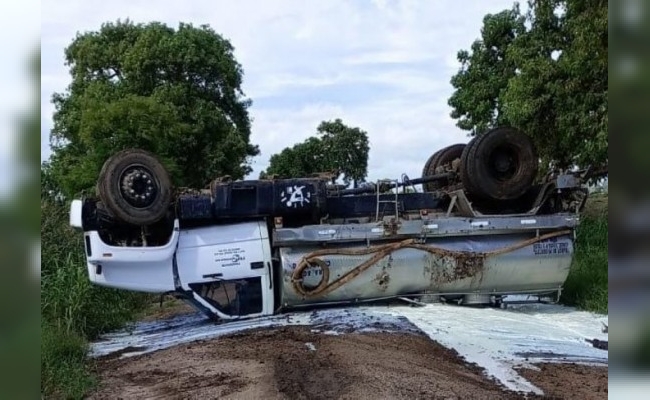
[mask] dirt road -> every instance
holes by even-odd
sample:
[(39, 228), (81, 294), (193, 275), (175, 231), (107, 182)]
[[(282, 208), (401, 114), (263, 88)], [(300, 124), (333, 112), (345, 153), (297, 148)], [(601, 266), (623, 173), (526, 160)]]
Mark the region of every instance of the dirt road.
[[(456, 352), (441, 346), (424, 335), (408, 333), (355, 333), (340, 335), (328, 335), (312, 332), (309, 327), (290, 326), (280, 328), (257, 330), (178, 346), (130, 358), (118, 359), (113, 355), (97, 360), (97, 369), (101, 379), (100, 387), (90, 399), (141, 399), (145, 398), (172, 399), (386, 399), (504, 399), (525, 398), (522, 394), (507, 391), (497, 383), (487, 378), (482, 369), (463, 361)], [(560, 398), (607, 399), (607, 368), (570, 365), (543, 365), (541, 371), (523, 370), (518, 371), (545, 391), (546, 397), (530, 395), (527, 398)]]

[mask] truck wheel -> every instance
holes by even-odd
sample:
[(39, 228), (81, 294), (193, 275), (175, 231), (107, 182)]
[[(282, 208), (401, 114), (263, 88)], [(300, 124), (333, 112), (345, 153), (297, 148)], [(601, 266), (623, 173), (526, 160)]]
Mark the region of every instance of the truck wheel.
[(461, 179), (468, 193), (477, 197), (490, 200), (511, 200), (521, 197), (532, 185), (537, 175), (539, 161), (534, 145), (528, 136), (513, 128), (503, 127), (493, 129), (480, 136), (474, 138), (464, 149), (461, 159)]
[[(425, 165), (422, 176), (425, 177), (436, 175), (436, 169), (440, 166), (447, 164), (461, 157), (463, 150), (466, 146), (465, 144), (455, 144), (444, 148), (433, 154), (429, 159)], [(448, 182), (444, 180), (440, 181), (428, 182), (423, 185), (423, 187), (425, 192), (431, 192), (439, 189), (445, 186)]]
[[(430, 169), (430, 166), (433, 161), (443, 149), (441, 149), (436, 152), (429, 157), (424, 166), (422, 173), (422, 177), (427, 177)], [(428, 183), (424, 183), (426, 184), (423, 184), (424, 191), (426, 192), (430, 191), (428, 190), (429, 188)]]
[(162, 219), (166, 214), (171, 201), (171, 183), (168, 173), (162, 165), (151, 153), (137, 149), (128, 149), (117, 153), (109, 158), (103, 165), (98, 179), (97, 190), (100, 198), (105, 205), (119, 220), (135, 225), (150, 225)]

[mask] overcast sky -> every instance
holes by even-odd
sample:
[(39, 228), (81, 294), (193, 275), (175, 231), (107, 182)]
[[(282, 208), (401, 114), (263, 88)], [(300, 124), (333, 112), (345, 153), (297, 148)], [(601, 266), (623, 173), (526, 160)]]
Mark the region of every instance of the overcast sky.
[(250, 111), (253, 120), (251, 141), (260, 146), (262, 154), (254, 159), (252, 178), (267, 166), (271, 155), (314, 134), (319, 121), (340, 118), (346, 123), (367, 130), (370, 139), (369, 179), (398, 178), (405, 172), (410, 178), (418, 177), (427, 158), (438, 149), (450, 144), (469, 141), (466, 133), (455, 127), (447, 101), (452, 91), (449, 78), (458, 70), (456, 51), (468, 48), (479, 35), (484, 15), (512, 7), (513, 0), (359, 1), (248, 0), (230, 1), (113, 0), (57, 0), (44, 2), (42, 9), (42, 158), (50, 157), (49, 138), (53, 108), (50, 102), (52, 92), (64, 91), (70, 81), (62, 52), (77, 33), (98, 29), (103, 22), (129, 18), (136, 22), (161, 21), (175, 27), (181, 22), (208, 24), (234, 44), (236, 57), (245, 70), (243, 92), (254, 101)]

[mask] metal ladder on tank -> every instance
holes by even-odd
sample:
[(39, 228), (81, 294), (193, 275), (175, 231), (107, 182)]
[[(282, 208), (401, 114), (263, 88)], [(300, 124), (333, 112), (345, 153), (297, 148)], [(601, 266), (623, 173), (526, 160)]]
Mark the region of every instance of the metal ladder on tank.
[[(376, 221), (380, 221), (380, 204), (394, 204), (395, 210), (395, 221), (399, 220), (399, 209), (398, 192), (399, 194), (398, 185), (398, 180), (394, 179), (383, 179), (377, 181), (376, 186), (376, 197), (377, 195), (376, 204)], [(381, 188), (382, 184), (390, 184), (394, 189), (394, 199), (388, 200), (381, 200)], [(382, 214), (382, 220), (383, 218), (383, 212)]]

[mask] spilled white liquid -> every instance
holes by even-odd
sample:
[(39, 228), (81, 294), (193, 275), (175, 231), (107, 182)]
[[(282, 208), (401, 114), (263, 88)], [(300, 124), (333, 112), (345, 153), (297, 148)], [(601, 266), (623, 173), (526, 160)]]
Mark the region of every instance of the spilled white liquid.
[[(368, 332), (423, 333), (442, 345), (455, 350), (469, 362), (475, 363), (485, 369), (488, 375), (495, 378), (510, 390), (540, 393), (543, 392), (518, 374), (512, 367), (527, 366), (540, 362), (569, 362), (599, 365), (608, 365), (608, 352), (594, 348), (586, 339), (607, 340), (607, 334), (603, 332), (603, 324), (607, 324), (608, 317), (558, 305), (537, 304), (525, 305), (510, 305), (507, 309), (475, 308), (441, 304), (428, 304), (422, 307), (402, 306), (364, 306), (289, 313), (270, 317), (217, 324), (208, 320), (202, 314), (186, 314), (165, 320), (137, 323), (132, 331), (123, 331), (107, 334), (91, 345), (91, 356), (95, 357), (122, 351), (121, 357), (129, 357), (199, 340), (212, 339), (225, 335), (257, 328), (288, 326), (311, 326), (313, 332), (324, 334), (343, 334)], [(316, 351), (307, 344), (309, 351)]]

